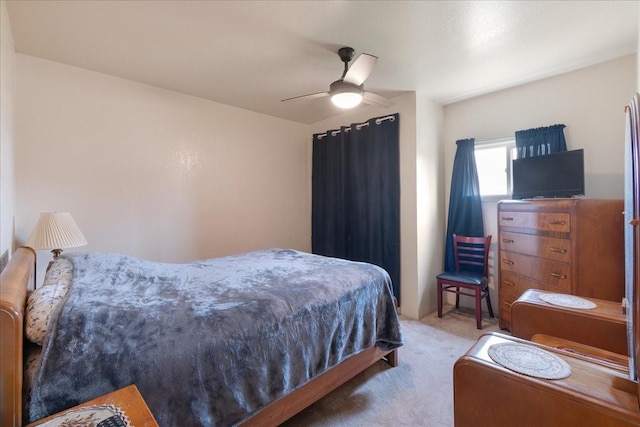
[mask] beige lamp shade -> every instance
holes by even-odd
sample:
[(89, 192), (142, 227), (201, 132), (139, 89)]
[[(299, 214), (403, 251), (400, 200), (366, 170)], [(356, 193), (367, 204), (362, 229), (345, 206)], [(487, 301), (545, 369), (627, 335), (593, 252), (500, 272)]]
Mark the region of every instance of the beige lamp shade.
[(87, 241), (73, 219), (70, 213), (66, 212), (46, 212), (41, 214), (38, 221), (27, 241), (26, 245), (36, 250), (59, 250), (86, 245)]

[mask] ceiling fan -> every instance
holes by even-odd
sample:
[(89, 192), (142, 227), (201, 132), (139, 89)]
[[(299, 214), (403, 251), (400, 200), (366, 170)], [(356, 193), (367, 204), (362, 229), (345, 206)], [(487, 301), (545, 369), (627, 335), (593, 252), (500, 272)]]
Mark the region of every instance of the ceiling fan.
[(348, 63), (352, 60), (355, 53), (354, 49), (350, 47), (343, 47), (338, 50), (338, 54), (340, 58), (344, 63), (344, 70), (341, 78), (330, 84), (329, 91), (310, 94), (289, 98), (282, 100), (282, 102), (304, 99), (309, 99), (327, 96), (330, 96), (333, 104), (340, 108), (354, 108), (362, 102), (370, 104), (375, 104), (379, 106), (386, 107), (393, 105), (391, 101), (377, 94), (364, 90), (364, 82), (371, 73), (378, 59), (376, 56), (364, 53), (360, 54), (350, 67)]

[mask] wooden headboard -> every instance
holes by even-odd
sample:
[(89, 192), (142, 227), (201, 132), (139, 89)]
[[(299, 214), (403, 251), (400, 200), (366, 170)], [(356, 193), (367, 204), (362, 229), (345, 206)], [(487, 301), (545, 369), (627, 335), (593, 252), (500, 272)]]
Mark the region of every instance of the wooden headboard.
[(6, 267), (0, 275), (0, 342), (0, 426), (22, 426), (22, 397), (23, 375), (23, 330), (27, 288), (34, 271), (35, 253), (33, 249), (20, 246), (14, 254)]

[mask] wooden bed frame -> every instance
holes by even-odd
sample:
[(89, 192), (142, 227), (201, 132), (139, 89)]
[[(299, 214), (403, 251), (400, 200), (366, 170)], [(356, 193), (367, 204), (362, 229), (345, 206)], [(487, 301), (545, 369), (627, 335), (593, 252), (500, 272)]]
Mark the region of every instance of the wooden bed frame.
[[(31, 248), (19, 247), (0, 276), (0, 426), (22, 426), (23, 351), (24, 345), (24, 333), (23, 328), (28, 284), (34, 273), (35, 253)], [(382, 359), (386, 359), (391, 366), (397, 366), (397, 350), (382, 351), (376, 345), (345, 360), (333, 368), (316, 377), (303, 386), (267, 406), (243, 423), (244, 426), (276, 426), (290, 418)]]

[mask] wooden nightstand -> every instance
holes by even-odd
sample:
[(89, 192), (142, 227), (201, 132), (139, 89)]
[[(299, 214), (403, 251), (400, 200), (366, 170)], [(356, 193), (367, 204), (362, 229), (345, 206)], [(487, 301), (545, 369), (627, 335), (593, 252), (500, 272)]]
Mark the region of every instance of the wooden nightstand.
[(582, 310), (556, 306), (543, 301), (538, 297), (546, 293), (538, 290), (529, 289), (512, 304), (511, 311), (511, 318), (512, 335), (530, 341), (534, 335), (541, 334), (587, 345), (623, 355), (628, 355), (627, 330), (627, 324), (625, 315), (622, 311), (622, 303), (583, 297), (580, 298), (596, 303), (596, 309)]
[[(565, 354), (555, 349), (501, 334), (492, 333), (481, 336), (473, 347), (455, 363), (453, 377), (455, 427), (502, 426), (522, 425), (527, 426), (640, 426), (637, 384), (629, 379), (628, 373)], [(489, 346), (504, 343), (530, 345), (549, 352), (559, 357), (571, 367), (572, 372), (568, 378), (554, 380), (541, 379), (517, 373), (494, 362), (488, 354)]]
[[(26, 427), (42, 426), (43, 427), (52, 427), (60, 425), (70, 417), (75, 420), (85, 414), (89, 415), (92, 407), (102, 406), (108, 409), (115, 407), (118, 412), (124, 413), (130, 424), (119, 424), (118, 415), (111, 423), (107, 422), (103, 423), (104, 427), (118, 426), (122, 425), (136, 427), (158, 427), (158, 424), (147, 406), (135, 385), (131, 385), (126, 387), (48, 417), (30, 424)], [(94, 423), (81, 424), (89, 427), (96, 425), (102, 420), (102, 417)]]

